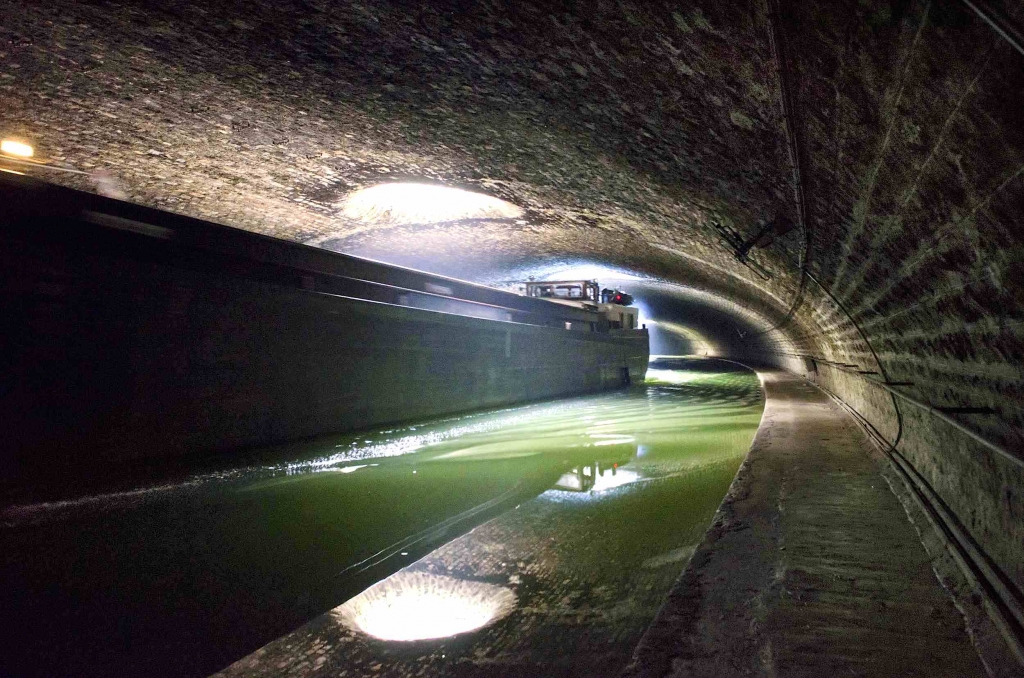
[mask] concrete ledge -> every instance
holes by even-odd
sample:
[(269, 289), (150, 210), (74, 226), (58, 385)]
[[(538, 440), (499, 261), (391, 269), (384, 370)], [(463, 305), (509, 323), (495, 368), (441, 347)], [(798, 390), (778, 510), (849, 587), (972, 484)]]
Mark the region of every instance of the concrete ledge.
[(881, 475), (884, 466), (854, 422), (828, 397), (799, 378), (785, 372), (763, 372), (767, 401), (763, 421), (748, 456), (704, 539), (636, 651), (625, 676), (896, 676), (984, 676), (985, 670), (965, 630), (963, 617), (940, 585), (916, 531)]

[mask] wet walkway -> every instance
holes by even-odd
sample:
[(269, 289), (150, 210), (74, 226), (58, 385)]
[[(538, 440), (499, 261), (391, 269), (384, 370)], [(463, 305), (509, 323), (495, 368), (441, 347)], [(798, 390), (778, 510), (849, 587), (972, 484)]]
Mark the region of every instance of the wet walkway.
[(870, 444), (848, 415), (819, 391), (789, 374), (764, 373), (767, 401), (764, 419), (751, 451), (713, 525), (642, 642), (626, 675), (632, 677), (847, 676), (985, 676), (984, 670), (964, 628), (963, 619), (935, 577), (915, 529), (878, 471), (882, 462), (869, 453)]

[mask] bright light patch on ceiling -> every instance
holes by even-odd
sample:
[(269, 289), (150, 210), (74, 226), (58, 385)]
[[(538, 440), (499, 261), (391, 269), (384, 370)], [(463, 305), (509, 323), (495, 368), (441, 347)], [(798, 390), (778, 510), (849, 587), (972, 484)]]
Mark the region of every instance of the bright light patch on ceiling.
[(559, 266), (547, 266), (526, 272), (540, 280), (597, 280), (603, 284), (607, 281), (611, 284), (618, 281), (631, 281), (642, 280), (642, 278), (628, 271), (609, 266), (598, 264), (579, 263)]
[(34, 150), (32, 146), (28, 144), (12, 139), (5, 139), (0, 142), (0, 152), (12, 156), (24, 158), (31, 158), (34, 154)]
[(357, 191), (346, 198), (341, 205), (342, 213), (347, 218), (377, 225), (404, 225), (425, 224), (474, 219), (518, 219), (524, 212), (517, 206), (497, 198), (456, 188), (429, 184), (401, 183), (389, 183), (375, 186)]
[(547, 274), (548, 279), (576, 280), (581, 279), (587, 280), (596, 279), (600, 281), (609, 280), (640, 280), (641, 278), (628, 272), (613, 268), (599, 265), (577, 265)]
[(477, 629), (508, 614), (515, 607), (516, 597), (509, 589), (480, 582), (467, 581), (445, 576), (402, 570), (371, 587), (333, 610), (347, 626), (382, 640), (393, 641), (410, 641), (445, 638)]

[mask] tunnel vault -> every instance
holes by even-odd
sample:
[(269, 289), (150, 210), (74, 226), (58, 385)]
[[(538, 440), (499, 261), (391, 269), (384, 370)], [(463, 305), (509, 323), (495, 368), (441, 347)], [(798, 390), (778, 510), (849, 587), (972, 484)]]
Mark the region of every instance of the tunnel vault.
[[(682, 322), (717, 303), (735, 309), (733, 315), (708, 312), (701, 328), (734, 355), (802, 370), (854, 409), (942, 501), (1014, 597), (1024, 585), (1024, 328), (1021, 215), (1024, 198), (1024, 56), (990, 24), (1013, 27), (1024, 21), (1019, 3), (983, 3), (993, 23), (955, 0), (883, 2), (772, 0), (750, 3), (585, 2), (239, 1), (202, 4), (181, 1), (76, 3), (17, 0), (7, 3), (0, 32), (1, 135), (29, 139), (48, 168), (26, 170), (50, 180), (325, 248), (371, 256), (491, 283), (556, 260), (610, 265), (680, 289), (664, 320)], [(376, 223), (344, 208), (354, 191), (397, 181), (445, 184), (508, 201), (522, 213), (474, 215), (440, 223)], [(779, 215), (800, 226), (752, 253), (761, 274), (738, 262), (718, 227), (749, 237)], [(931, 412), (893, 397), (893, 388), (932, 408)]]

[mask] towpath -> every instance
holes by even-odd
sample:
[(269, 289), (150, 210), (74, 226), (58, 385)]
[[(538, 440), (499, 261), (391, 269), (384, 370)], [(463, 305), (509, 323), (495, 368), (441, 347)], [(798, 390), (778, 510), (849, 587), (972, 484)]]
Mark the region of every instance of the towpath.
[(806, 677), (839, 676), (985, 676), (985, 671), (967, 635), (963, 619), (931, 570), (929, 557), (901, 505), (879, 473), (882, 462), (853, 420), (823, 393), (789, 373), (761, 372), (767, 398), (764, 419), (749, 454), (709, 531), (638, 648), (625, 674), (628, 678), (764, 676)]

